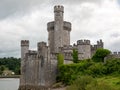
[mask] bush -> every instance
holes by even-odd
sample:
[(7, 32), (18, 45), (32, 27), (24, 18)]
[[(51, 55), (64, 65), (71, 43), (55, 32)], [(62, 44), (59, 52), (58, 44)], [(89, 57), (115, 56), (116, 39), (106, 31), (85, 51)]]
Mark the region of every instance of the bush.
[(104, 62), (104, 58), (111, 53), (110, 52), (110, 51), (106, 49), (99, 48), (98, 50), (97, 48), (97, 50), (93, 56), (93, 58), (92, 56), (93, 61), (98, 62)]
[(88, 67), (92, 65), (93, 63), (90, 61), (91, 62), (87, 61), (81, 61), (80, 63), (76, 63), (64, 65), (61, 65), (59, 68), (59, 73), (57, 79), (58, 81), (62, 81), (63, 83), (69, 85), (77, 78), (81, 75), (87, 75), (86, 71)]
[(103, 65), (105, 66), (107, 71), (106, 70), (106, 74), (109, 74), (116, 73), (120, 74), (120, 59), (114, 59), (110, 60), (107, 60), (105, 64)]
[(87, 69), (91, 72), (89, 74), (93, 76), (94, 77), (101, 76), (105, 74), (106, 72), (106, 67), (101, 63), (96, 63), (92, 65)]
[(69, 64), (65, 65), (61, 65), (59, 68), (59, 73), (57, 79), (58, 81), (62, 82), (67, 85), (68, 85), (72, 84), (74, 80), (75, 80), (80, 76), (90, 75), (91, 76), (95, 78), (97, 77), (101, 77), (105, 75), (114, 74), (115, 76), (115, 73), (119, 75), (120, 73), (120, 59), (116, 59), (114, 60), (107, 60), (106, 63), (97, 62), (99, 63), (94, 62), (91, 60), (85, 60), (81, 61), (78, 63)]
[(74, 63), (78, 63), (78, 51), (75, 49), (73, 49), (72, 58), (73, 56), (73, 61)]

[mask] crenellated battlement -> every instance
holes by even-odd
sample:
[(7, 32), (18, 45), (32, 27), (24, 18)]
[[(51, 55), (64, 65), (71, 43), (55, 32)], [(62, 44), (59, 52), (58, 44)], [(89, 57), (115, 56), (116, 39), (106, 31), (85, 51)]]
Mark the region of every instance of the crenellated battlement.
[(120, 52), (111, 52), (111, 54), (110, 54), (104, 58), (106, 59), (104, 60), (108, 60), (114, 58), (120, 58)]
[[(28, 51), (26, 54), (26, 58), (32, 60), (35, 59), (37, 59), (37, 51), (29, 50)], [(30, 58), (28, 58), (28, 57), (29, 57)]]
[(31, 54), (37, 54), (37, 51), (32, 50), (28, 50), (28, 53)]
[(101, 39), (98, 41), (97, 40), (97, 45), (99, 48), (103, 48), (103, 44), (104, 44)]
[(44, 47), (48, 47), (47, 46), (46, 42), (39, 42), (37, 45), (38, 51), (42, 51), (40, 50)]
[(91, 45), (91, 49), (94, 50), (95, 50), (99, 47), (96, 45)]
[(21, 40), (21, 46), (29, 46), (29, 40)]
[(55, 7), (54, 5), (54, 12), (64, 12), (64, 7), (60, 5), (56, 5)]
[(73, 49), (73, 46), (72, 45), (66, 46), (65, 44), (62, 48), (62, 49), (67, 50)]
[(90, 40), (78, 40), (77, 43), (77, 45), (90, 45)]
[(120, 52), (113, 52), (110, 54), (115, 55), (119, 55), (120, 57)]
[(93, 45), (91, 45), (91, 50), (97, 50), (99, 48), (103, 48), (103, 43), (101, 39), (98, 41), (97, 40), (97, 44)]
[(38, 42), (37, 46), (38, 44), (38, 47), (43, 47), (47, 46), (46, 42)]

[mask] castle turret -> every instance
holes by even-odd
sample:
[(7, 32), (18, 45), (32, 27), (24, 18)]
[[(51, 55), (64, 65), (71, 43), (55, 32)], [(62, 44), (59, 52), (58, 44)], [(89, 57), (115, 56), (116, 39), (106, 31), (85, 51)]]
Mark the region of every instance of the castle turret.
[(29, 41), (27, 40), (21, 40), (21, 71), (20, 84), (20, 90), (25, 90), (26, 81), (25, 72), (26, 65), (25, 60), (25, 56), (29, 49)]
[(53, 22), (49, 22), (47, 25), (48, 33), (49, 31), (48, 42), (50, 47), (50, 51), (53, 52), (59, 52), (59, 47), (63, 47), (64, 45), (68, 45), (69, 47), (70, 43), (70, 35), (71, 27), (71, 23), (69, 22), (64, 21), (63, 12), (64, 14), (64, 7), (59, 5), (57, 6), (55, 6), (54, 9), (54, 21)]
[(21, 40), (21, 59), (23, 60), (25, 56), (26, 52), (27, 53), (29, 49), (29, 40)]
[(87, 59), (91, 58), (91, 47), (90, 40), (78, 40), (77, 43), (77, 47), (79, 55), (79, 59), (83, 60), (81, 59)]
[(58, 6), (54, 6), (54, 17), (55, 21), (61, 21), (62, 24), (63, 20), (64, 7), (59, 5)]

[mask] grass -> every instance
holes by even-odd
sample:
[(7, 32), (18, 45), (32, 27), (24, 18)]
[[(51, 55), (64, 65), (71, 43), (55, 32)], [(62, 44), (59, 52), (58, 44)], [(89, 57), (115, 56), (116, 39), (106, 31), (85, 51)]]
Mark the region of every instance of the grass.
[(120, 76), (116, 76), (110, 75), (111, 76), (106, 76), (99, 78), (97, 78), (97, 80), (98, 82), (102, 82), (106, 83), (117, 90), (120, 90)]
[(90, 76), (82, 76), (82, 77), (75, 80), (73, 84), (67, 87), (67, 90), (120, 90), (120, 76), (116, 75), (118, 76), (114, 75), (110, 75), (108, 76), (104, 76), (97, 78), (93, 78)]

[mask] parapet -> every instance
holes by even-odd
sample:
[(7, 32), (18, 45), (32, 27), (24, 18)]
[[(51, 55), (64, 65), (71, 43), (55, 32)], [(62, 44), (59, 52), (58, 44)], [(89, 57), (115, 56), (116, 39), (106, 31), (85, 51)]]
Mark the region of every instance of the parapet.
[(54, 30), (54, 21), (50, 22), (48, 22), (47, 25), (47, 29), (48, 31), (53, 30)]
[(69, 50), (73, 49), (72, 45), (66, 45), (68, 46), (64, 45), (63, 48), (65, 50)]
[(21, 40), (21, 46), (29, 46), (29, 40)]
[(103, 45), (102, 39), (99, 40), (101, 41), (97, 41), (97, 45)]
[(113, 52), (105, 58), (106, 60), (109, 59), (116, 58), (120, 58), (120, 52)]
[(30, 59), (31, 57), (31, 61), (32, 60), (37, 58), (37, 51), (29, 50), (26, 54), (26, 58), (30, 57), (28, 58)]
[(69, 22), (64, 21), (64, 27), (63, 25), (64, 30), (72, 31), (71, 30), (71, 23)]
[(28, 54), (33, 55), (37, 55), (37, 51), (30, 50), (29, 49)]
[(111, 54), (116, 55), (120, 55), (120, 52), (114, 52)]
[(54, 12), (63, 12), (64, 14), (64, 7), (60, 5), (56, 5), (58, 6), (54, 6)]
[(98, 49), (98, 45), (91, 45), (91, 49), (93, 50), (97, 50)]
[(38, 42), (38, 47), (42, 47), (47, 46), (46, 43), (47, 42)]
[(41, 51), (42, 46), (43, 47), (47, 47), (47, 46), (46, 42), (40, 42), (37, 44), (38, 50), (39, 51)]
[(90, 45), (90, 40), (78, 40), (77, 43), (77, 45)]

